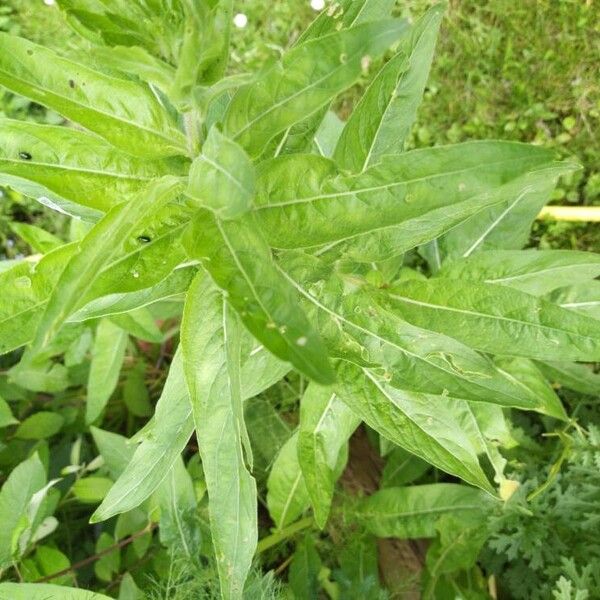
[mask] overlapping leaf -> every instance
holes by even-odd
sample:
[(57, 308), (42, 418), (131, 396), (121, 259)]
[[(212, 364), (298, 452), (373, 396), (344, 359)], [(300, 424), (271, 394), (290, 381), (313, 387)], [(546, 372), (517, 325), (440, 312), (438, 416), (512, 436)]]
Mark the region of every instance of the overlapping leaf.
[(444, 9), (440, 6), (435, 6), (412, 27), (410, 37), (402, 43), (399, 52), (387, 62), (368, 88), (350, 116), (338, 143), (333, 158), (340, 167), (355, 172), (360, 172), (378, 161), (384, 154), (398, 154), (403, 151), (405, 141), (416, 118), (416, 113), (421, 101), (433, 56), (436, 39)]
[(283, 361), (287, 361), (309, 377), (320, 383), (329, 384), (333, 379), (333, 373), (319, 335), (313, 328), (299, 306), (295, 292), (276, 268), (271, 252), (251, 215), (243, 219), (220, 221), (207, 212), (199, 212), (187, 237), (187, 248), (191, 257), (202, 260), (217, 285), (227, 293), (228, 300), (236, 309), (247, 328), (270, 351)]
[(271, 140), (278, 134), (319, 109), (339, 93), (350, 86), (361, 74), (364, 56), (379, 56), (403, 34), (407, 27), (404, 21), (389, 20), (366, 23), (300, 44), (285, 54), (282, 61), (264, 72), (257, 81), (240, 89), (230, 102), (224, 121), (224, 132), (245, 148), (252, 157), (259, 156)]
[(412, 324), (448, 335), (474, 348), (491, 353), (534, 358), (551, 361), (589, 361), (600, 360), (600, 322), (517, 290), (498, 285), (445, 279), (434, 279), (429, 281), (408, 281), (391, 289), (388, 296), (390, 310)]
[(150, 89), (144, 85), (133, 81), (109, 76), (67, 59), (62, 58), (52, 51), (23, 39), (0, 32), (0, 84), (39, 103), (55, 110), (67, 118), (78, 123), (104, 138), (112, 144), (128, 153), (148, 158), (157, 158), (187, 153), (185, 137), (167, 111)]
[(35, 197), (46, 196), (59, 205), (62, 200), (98, 211), (106, 212), (116, 205), (131, 198), (154, 179), (166, 175), (184, 175), (187, 167), (186, 161), (175, 158), (149, 161), (137, 158), (118, 150), (95, 135), (71, 128), (41, 125), (33, 123), (2, 119), (0, 123), (0, 182)]
[(544, 150), (520, 144), (500, 142), (473, 142), (445, 147), (417, 150), (393, 157), (389, 156), (379, 164), (356, 176), (337, 175), (334, 164), (324, 158), (304, 156), (286, 156), (263, 163), (259, 172), (257, 200), (257, 215), (270, 245), (279, 248), (311, 248), (342, 243), (351, 244), (350, 256), (358, 260), (381, 260), (396, 255), (438, 236), (487, 207), (499, 204), (529, 188), (535, 188), (561, 173), (570, 170), (572, 166), (552, 162), (551, 154)]
[(182, 329), (182, 345), (184, 365), (209, 497), (209, 509), (212, 537), (215, 550), (223, 598), (241, 598), (258, 539), (256, 483), (246, 465), (246, 460), (251, 463), (249, 443), (244, 421), (240, 381), (241, 372), (240, 355), (240, 333), (236, 315), (231, 312), (222, 293), (202, 272), (192, 285), (188, 293)]
[(509, 251), (497, 250), (477, 253), (465, 259), (449, 262), (438, 272), (437, 276), (447, 278), (498, 284), (518, 289), (533, 295), (540, 296), (548, 293), (559, 287), (572, 285), (592, 280), (600, 275), (600, 255), (590, 252), (581, 252), (566, 250), (545, 250)]

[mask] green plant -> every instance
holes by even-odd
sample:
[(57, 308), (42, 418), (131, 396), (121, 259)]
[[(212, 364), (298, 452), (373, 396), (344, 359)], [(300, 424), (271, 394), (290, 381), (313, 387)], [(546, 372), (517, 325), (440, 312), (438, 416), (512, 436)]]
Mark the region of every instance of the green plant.
[[(144, 540), (158, 521), (161, 545), (191, 558), (212, 555), (203, 545), (211, 539), (223, 598), (240, 598), (257, 548), (262, 552), (311, 524), (298, 520), (310, 506), (318, 527), (326, 525), (337, 479), (346, 462), (348, 439), (363, 421), (389, 443), (476, 487), (448, 483), (433, 499), (465, 501), (464, 518), (476, 518), (482, 508), (497, 502), (490, 477), (505, 490), (505, 460), (495, 444), (506, 428), (503, 407), (532, 410), (559, 421), (568, 417), (541, 370), (582, 379), (575, 361), (600, 360), (600, 322), (574, 307), (600, 271), (600, 258), (590, 253), (519, 250), (528, 241), (530, 225), (561, 176), (577, 168), (541, 148), (508, 142), (476, 142), (404, 152), (426, 83), (443, 9), (435, 6), (413, 25), (388, 17), (394, 3), (387, 0), (342, 1), (327, 8), (280, 59), (253, 74), (227, 73), (232, 2), (60, 0), (69, 21), (93, 46), (88, 62), (69, 59), (23, 39), (0, 33), (0, 84), (58, 112), (84, 129), (5, 120), (0, 125), (0, 182), (74, 218), (70, 242), (1, 272), (0, 351), (8, 355), (9, 383), (34, 393), (52, 394), (64, 415), (40, 410), (17, 427), (16, 438), (38, 441), (80, 419), (90, 426), (101, 424), (126, 355), (146, 360), (140, 339), (174, 349), (181, 316), (180, 338), (152, 418), (128, 445), (124, 437), (91, 427), (103, 464), (73, 458), (68, 466), (77, 477), (69, 492), (83, 502), (100, 503), (92, 518), (96, 524), (124, 514), (138, 524)], [(1, 515), (22, 508), (4, 527), (0, 569), (19, 564), (31, 553), (59, 504), (58, 480), (47, 478), (41, 443), (12, 474), (2, 490)], [(294, 368), (302, 394), (297, 432), (274, 420), (278, 440), (262, 439), (260, 405), (250, 420), (248, 400), (284, 378)], [(328, 111), (331, 103), (384, 57), (388, 57), (345, 124)], [(151, 406), (142, 367), (129, 366), (122, 399), (133, 417), (148, 416)], [(254, 462), (268, 473), (266, 505), (277, 532), (260, 542)], [(118, 536), (104, 531), (96, 543), (98, 580), (108, 581), (119, 568), (111, 551)], [(0, 583), (0, 593), (58, 598), (61, 589)], [(202, 464), (196, 479), (180, 458), (195, 430)], [(198, 482), (207, 487), (209, 528), (197, 522)], [(87, 384), (86, 411), (67, 410), (73, 389)], [(381, 520), (379, 502), (393, 507), (403, 496), (383, 490), (370, 504)], [(297, 565), (320, 563), (309, 541), (299, 548)], [(432, 528), (409, 522), (411, 535), (431, 534)], [(315, 577), (326, 589), (335, 589), (326, 570)]]

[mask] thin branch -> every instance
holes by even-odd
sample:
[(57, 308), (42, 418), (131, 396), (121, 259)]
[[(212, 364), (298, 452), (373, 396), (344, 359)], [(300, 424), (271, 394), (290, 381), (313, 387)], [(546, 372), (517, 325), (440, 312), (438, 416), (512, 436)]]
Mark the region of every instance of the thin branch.
[(76, 563), (65, 569), (39, 579), (34, 583), (44, 583), (73, 572), (94, 562), (116, 550), (119, 550), (128, 545), (139, 538), (155, 529), (157, 525), (155, 523), (151, 523), (143, 529), (135, 533), (128, 537), (121, 540), (117, 543), (99, 552)]

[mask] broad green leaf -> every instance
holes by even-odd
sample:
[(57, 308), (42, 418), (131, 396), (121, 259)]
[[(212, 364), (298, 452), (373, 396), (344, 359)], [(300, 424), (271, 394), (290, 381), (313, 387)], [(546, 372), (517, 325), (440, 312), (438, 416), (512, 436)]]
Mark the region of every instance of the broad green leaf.
[(217, 82), (223, 75), (227, 66), (229, 55), (229, 43), (231, 26), (233, 18), (233, 5), (232, 0), (184, 0), (180, 3), (184, 6), (185, 21), (179, 54), (177, 58), (178, 65), (174, 84), (175, 90), (174, 94), (175, 99), (188, 98), (196, 85)]
[(591, 366), (582, 364), (561, 362), (539, 362), (537, 365), (546, 378), (553, 383), (581, 393), (596, 396), (600, 393), (600, 374), (595, 372)]
[[(46, 484), (46, 473), (38, 454), (36, 453), (13, 469), (4, 483), (0, 492), (0, 521), (2, 525), (0, 529), (0, 572), (12, 565), (13, 558), (18, 552), (18, 538), (22, 530), (26, 527), (27, 515), (27, 508), (34, 495), (42, 490)], [(2, 592), (2, 586), (7, 584), (0, 584), (0, 599)]]
[[(70, 568), (71, 563), (68, 557), (59, 550), (50, 546), (39, 545), (36, 549), (34, 554), (22, 562), (20, 569), (22, 575), (25, 582), (33, 582), (47, 576), (56, 574)], [(73, 573), (68, 573), (65, 575), (53, 578), (53, 581), (57, 584), (67, 584), (73, 582)]]
[(408, 487), (390, 488), (379, 491), (360, 502), (355, 515), (356, 519), (377, 537), (397, 537), (402, 539), (419, 538), (433, 538), (436, 534), (436, 524), (439, 518), (446, 514), (480, 513), (490, 509), (492, 505), (490, 497), (482, 491), (463, 485), (443, 483)]
[(250, 569), (258, 538), (256, 483), (246, 466), (246, 460), (251, 463), (248, 437), (244, 422), (240, 381), (240, 326), (220, 291), (203, 272), (197, 277), (188, 293), (182, 328), (182, 346), (184, 367), (190, 395), (209, 499), (209, 510), (212, 538), (216, 556), (223, 599), (242, 598), (244, 584)]
[(499, 447), (510, 447), (515, 445), (509, 430), (502, 408), (494, 405), (481, 403), (472, 403), (460, 400), (448, 400), (448, 407), (466, 435), (468, 435), (480, 457), (485, 456), (493, 468), (495, 475), (495, 482), (500, 483), (504, 478), (504, 471), (507, 461), (499, 451)]
[(344, 122), (332, 111), (327, 111), (319, 128), (315, 133), (313, 142), (318, 154), (327, 158), (332, 158), (336, 145), (344, 127)]
[(194, 484), (190, 475), (186, 469), (182, 459), (178, 458), (166, 479), (157, 490), (158, 502), (160, 509), (160, 527), (159, 531), (161, 543), (178, 551), (182, 551), (188, 559), (194, 561), (197, 557), (199, 543), (195, 511), (197, 503), (194, 491)]
[(447, 257), (466, 257), (484, 250), (507, 249), (520, 249), (529, 241), (531, 225), (549, 199), (559, 176), (579, 169), (578, 165), (572, 163), (565, 171), (553, 173), (549, 172), (546, 181), (540, 181), (525, 187), (509, 197), (502, 203), (471, 217), (446, 234), (437, 241), (435, 253), (438, 266)]
[(187, 194), (198, 206), (212, 210), (218, 218), (227, 219), (235, 218), (249, 211), (252, 206), (255, 190), (255, 177), (254, 168), (250, 160), (242, 148), (219, 132), (216, 127), (212, 127), (202, 149), (202, 153), (193, 163), (190, 171)]
[(128, 443), (127, 439), (120, 435), (107, 431), (102, 430), (91, 426), (90, 430), (96, 445), (113, 479), (117, 479), (125, 469), (132, 458), (135, 451), (135, 447)]
[(26, 440), (39, 440), (51, 437), (59, 432), (62, 428), (65, 422), (64, 417), (58, 413), (46, 411), (41, 411), (35, 413), (22, 421), (15, 433), (15, 437)]
[(192, 411), (184, 376), (181, 355), (177, 353), (171, 365), (168, 377), (156, 407), (154, 423), (151, 434), (137, 447), (130, 462), (108, 493), (100, 506), (92, 516), (91, 522), (99, 522), (137, 507), (153, 493), (167, 476), (175, 461), (186, 445), (193, 431), (193, 423), (190, 417)]
[(396, 389), (370, 369), (362, 368), (343, 361), (338, 367), (338, 383), (336, 387), (342, 400), (368, 425), (399, 446), (437, 467), (483, 489), (491, 491), (491, 487), (478, 461), (476, 448), (453, 414), (447, 398)]
[(297, 545), (290, 564), (289, 575), (289, 584), (294, 598), (318, 598), (320, 586), (319, 579), (322, 564), (312, 536), (306, 535)]
[(274, 461), (267, 483), (267, 504), (269, 513), (277, 528), (281, 529), (292, 523), (307, 510), (311, 502), (302, 473), (298, 458), (298, 432), (295, 432), (281, 448)]
[(44, 254), (64, 245), (63, 241), (53, 234), (48, 232), (41, 228), (27, 223), (17, 222), (12, 222), (8, 224), (12, 231), (21, 238), (31, 247), (34, 252)]
[(463, 569), (469, 569), (475, 565), (481, 550), (490, 535), (487, 525), (485, 515), (478, 512), (472, 514), (458, 513), (451, 513), (443, 515), (435, 526), (438, 531), (438, 539), (433, 541), (427, 552), (426, 559), (428, 574), (428, 580), (424, 592), (424, 599), (436, 598), (434, 590), (439, 576), (445, 573), (454, 573)]
[(69, 317), (68, 322), (78, 322), (105, 317), (119, 315), (150, 306), (160, 301), (175, 300), (183, 297), (195, 275), (197, 270), (193, 265), (182, 265), (176, 269), (164, 279), (155, 285), (134, 292), (114, 294), (108, 294), (88, 303)]
[(600, 321), (600, 281), (594, 280), (567, 287), (561, 288), (554, 291), (548, 296), (549, 300), (563, 308), (569, 309), (596, 319)]
[(429, 464), (413, 454), (401, 448), (396, 447), (389, 455), (384, 466), (380, 487), (382, 488), (397, 487), (411, 483), (426, 473), (431, 468)]
[(282, 157), (264, 162), (259, 171), (256, 212), (269, 244), (278, 248), (315, 248), (343, 243), (352, 245), (349, 255), (356, 260), (381, 260), (394, 256), (434, 238), (487, 207), (498, 204), (528, 188), (570, 169), (571, 165), (552, 163), (551, 154), (544, 150), (521, 144), (505, 142), (472, 142), (444, 147), (421, 149), (386, 158), (360, 175), (337, 175), (334, 164), (324, 158), (303, 155)]
[(68, 21), (79, 34), (95, 43), (105, 43), (112, 46), (143, 47), (151, 53), (169, 60), (176, 58), (181, 39), (184, 22), (183, 4), (179, 1), (163, 0), (154, 0), (138, 2), (129, 2), (121, 0), (58, 0), (59, 7), (65, 11)]
[(568, 419), (567, 415), (558, 396), (546, 380), (535, 363), (531, 360), (522, 357), (512, 358), (501, 357), (496, 359), (495, 363), (500, 372), (502, 373), (518, 387), (522, 389), (524, 394), (534, 396), (538, 399), (540, 406), (538, 410), (542, 413), (564, 421)]
[(164, 340), (164, 335), (158, 326), (151, 312), (145, 308), (139, 308), (132, 311), (111, 316), (109, 319), (112, 323), (128, 333), (132, 336), (140, 340), (148, 341), (154, 343), (160, 343)]
[(417, 326), (451, 336), (464, 343), (485, 352), (553, 361), (587, 361), (600, 360), (600, 322), (554, 305), (549, 302), (514, 289), (497, 285), (445, 279), (433, 279), (426, 282), (408, 281), (389, 290), (388, 308), (400, 317)]
[(13, 425), (20, 423), (13, 415), (10, 407), (8, 403), (0, 395), (0, 428), (4, 428)]
[(363, 23), (388, 17), (395, 4), (395, 0), (342, 0), (333, 4), (319, 14), (300, 36), (297, 43), (300, 44), (310, 40), (320, 38), (342, 28), (346, 28)]
[(128, 75), (133, 74), (137, 75), (142, 81), (155, 85), (161, 90), (168, 95), (172, 88), (176, 72), (174, 67), (162, 60), (153, 56), (144, 48), (138, 47), (116, 46), (112, 47), (92, 47), (92, 54), (100, 63)]
[(328, 345), (330, 355), (347, 360), (361, 366), (378, 365), (386, 372), (390, 385), (398, 388), (483, 402), (489, 402), (552, 414), (553, 405), (545, 395), (540, 396), (538, 390), (532, 390), (502, 372), (487, 358), (451, 337), (411, 325), (384, 307), (387, 297), (387, 293), (367, 288), (361, 289), (356, 278), (338, 279), (329, 268), (319, 274), (319, 263), (301, 256), (290, 255), (284, 265), (286, 277), (308, 303), (317, 309), (321, 332)]
[(331, 389), (311, 383), (302, 397), (300, 408), (300, 420), (297, 445), (298, 459), (314, 512), (317, 525), (323, 529), (328, 517), (337, 478), (336, 470), (341, 450), (360, 423), (360, 419), (340, 400)]
[(493, 283), (518, 289), (536, 296), (544, 295), (560, 287), (577, 284), (581, 282), (592, 280), (600, 275), (600, 254), (567, 250), (545, 250), (509, 251), (498, 250), (477, 253), (467, 258), (446, 263), (437, 274), (438, 277)]
[(225, 115), (224, 133), (242, 145), (252, 157), (259, 156), (271, 140), (279, 133), (320, 109), (339, 93), (353, 84), (362, 72), (365, 56), (375, 57), (380, 55), (404, 33), (407, 27), (405, 21), (391, 20), (360, 24), (352, 28), (336, 32), (322, 38), (311, 40), (288, 51), (280, 62), (267, 69), (254, 83), (240, 89), (233, 98)]
[[(299, 45), (335, 32), (366, 22), (390, 17), (395, 0), (343, 0), (330, 6), (327, 10), (323, 10), (313, 22), (300, 36), (295, 45)], [(275, 148), (274, 156), (298, 152), (310, 152), (314, 141), (318, 145), (317, 140), (319, 127), (327, 122), (334, 113), (328, 110), (327, 104), (316, 112), (285, 130), (280, 138), (271, 141)], [(337, 121), (341, 126), (330, 150), (324, 156), (331, 156), (336, 142), (343, 125), (336, 116)]]
[(86, 504), (99, 504), (105, 497), (113, 483), (110, 479), (103, 477), (97, 477), (93, 476), (79, 479), (75, 482), (71, 489), (72, 492), (79, 502)]
[(148, 87), (140, 83), (103, 74), (86, 66), (61, 57), (52, 51), (23, 39), (0, 32), (0, 84), (15, 92), (56, 111), (102, 137), (115, 146), (129, 153), (147, 158), (158, 158), (186, 153), (186, 139), (169, 113)]
[(0, 600), (111, 600), (108, 596), (95, 592), (76, 588), (72, 588), (51, 584), (21, 583), (0, 583)]
[(86, 420), (88, 424), (95, 422), (100, 416), (117, 385), (123, 361), (128, 340), (127, 333), (107, 319), (102, 319), (98, 326), (94, 343), (87, 387)]
[(247, 401), (244, 408), (244, 414), (249, 436), (253, 451), (254, 463), (253, 473), (257, 480), (262, 480), (268, 472), (276, 456), (292, 434), (291, 428), (281, 417), (270, 402), (262, 396)]
[(338, 143), (333, 158), (340, 167), (355, 172), (361, 172), (371, 165), (377, 163), (384, 154), (397, 154), (403, 151), (405, 143), (416, 117), (429, 73), (440, 24), (445, 8), (439, 5), (429, 10), (410, 30), (410, 35), (401, 45), (399, 52), (389, 60), (375, 78), (350, 116)]
[[(131, 202), (119, 205), (110, 211), (90, 232), (79, 244), (78, 252), (71, 258), (56, 284), (37, 330), (32, 349), (34, 355), (48, 345), (71, 314), (83, 304), (82, 300), (89, 297), (89, 293), (102, 276), (102, 268), (117, 256), (120, 260), (119, 252), (123, 244), (137, 252), (139, 245), (136, 234), (147, 215), (156, 213), (179, 193), (179, 186), (176, 178), (164, 178), (152, 184), (150, 189), (141, 193)], [(139, 271), (134, 271), (130, 277), (135, 280), (139, 277)]]
[(0, 274), (0, 287), (2, 291), (2, 297), (0, 301), (0, 354), (4, 354), (22, 346), (32, 340), (43, 313), (51, 292), (69, 260), (76, 250), (76, 244), (70, 244), (59, 248), (49, 253), (38, 262), (32, 259), (22, 261)]
[(0, 123), (0, 182), (35, 198), (47, 196), (51, 199), (65, 200), (75, 205), (81, 205), (104, 213), (125, 200), (131, 199), (154, 179), (166, 175), (185, 175), (188, 162), (177, 158), (147, 161), (122, 152), (95, 135), (77, 129), (2, 119)]
[(325, 384), (331, 383), (334, 376), (318, 333), (314, 330), (299, 306), (295, 292), (276, 268), (270, 249), (262, 237), (252, 214), (243, 219), (221, 221), (203, 210), (195, 219), (187, 237), (186, 244), (190, 257), (201, 260), (217, 285), (226, 292), (228, 301), (239, 313), (243, 322), (252, 334), (270, 351), (281, 360), (289, 362), (300, 371), (315, 381)]

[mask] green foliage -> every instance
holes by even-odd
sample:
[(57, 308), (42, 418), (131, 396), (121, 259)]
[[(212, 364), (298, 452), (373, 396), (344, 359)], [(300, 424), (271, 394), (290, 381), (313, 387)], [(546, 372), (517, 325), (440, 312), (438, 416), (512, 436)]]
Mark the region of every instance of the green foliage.
[[(600, 361), (600, 322), (590, 304), (598, 302), (596, 254), (524, 250), (533, 220), (559, 180), (578, 170), (574, 162), (559, 162), (552, 151), (516, 142), (467, 142), (413, 150), (411, 134), (426, 86), (444, 7), (434, 6), (412, 25), (397, 17), (389, 0), (344, 1), (328, 7), (280, 56), (255, 69), (230, 49), (232, 1), (62, 0), (58, 3), (88, 52), (61, 52), (9, 33), (0, 33), (0, 84), (57, 113), (77, 128), (0, 119), (0, 183), (61, 214), (70, 227), (68, 238), (17, 223), (12, 229), (37, 253), (0, 269), (0, 349), (6, 369), (0, 377), (3, 442), (0, 464), (10, 472), (0, 494), (2, 553), (0, 567), (12, 581), (26, 572), (33, 583), (0, 583), (0, 595), (86, 598), (91, 592), (52, 586), (71, 583), (78, 557), (38, 543), (73, 513), (96, 524), (95, 537), (77, 548), (95, 559), (81, 582), (85, 588), (135, 598), (140, 590), (163, 597), (264, 598), (281, 594), (272, 576), (253, 572), (254, 561), (279, 573), (289, 565), (289, 592), (299, 598), (316, 597), (322, 589), (331, 597), (384, 597), (374, 564), (373, 536), (356, 536), (357, 558), (343, 553), (335, 565), (311, 530), (281, 562), (280, 549), (314, 521), (323, 530), (339, 517), (338, 482), (349, 458), (348, 441), (358, 427), (368, 430), (388, 456), (381, 489), (344, 512), (350, 526), (378, 537), (431, 538), (423, 582), (424, 597), (436, 597), (450, 583), (482, 592), (480, 563), (514, 594), (512, 579), (525, 570), (547, 579), (537, 587), (560, 598), (594, 589), (587, 563), (597, 558), (566, 552), (586, 530), (573, 531), (561, 566), (531, 543), (534, 527), (567, 513), (561, 498), (578, 498), (577, 511), (596, 501), (598, 483), (556, 485), (570, 451), (590, 472), (598, 457), (568, 444), (538, 486), (532, 473), (524, 477), (509, 460), (516, 444), (537, 444), (508, 425), (508, 409), (532, 411), (550, 434), (569, 417), (549, 382), (589, 392), (598, 376), (580, 362)], [(344, 123), (330, 111), (360, 81), (366, 92)], [(498, 567), (484, 554), (495, 550), (512, 563)], [(512, 500), (506, 501), (518, 478), (524, 481)]]

